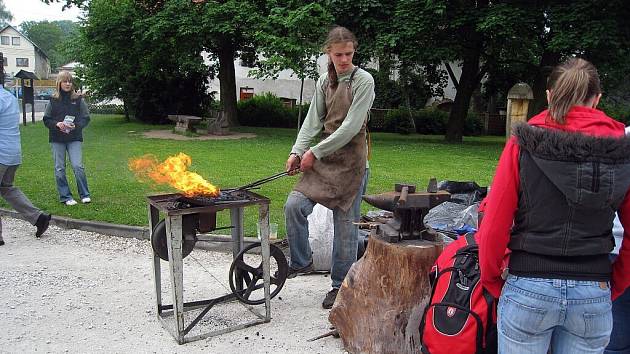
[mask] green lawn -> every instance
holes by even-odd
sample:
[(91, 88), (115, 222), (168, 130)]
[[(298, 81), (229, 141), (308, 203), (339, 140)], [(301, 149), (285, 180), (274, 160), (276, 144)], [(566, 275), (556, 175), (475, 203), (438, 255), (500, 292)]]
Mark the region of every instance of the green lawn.
[[(152, 152), (160, 160), (183, 151), (192, 157), (191, 170), (200, 174), (212, 183), (223, 188), (239, 186), (282, 171), (296, 133), (294, 129), (253, 128), (241, 127), (237, 131), (254, 133), (258, 136), (253, 139), (198, 141), (179, 141), (144, 138), (142, 133), (148, 130), (169, 128), (164, 126), (143, 125), (136, 122), (125, 122), (121, 116), (93, 115), (91, 124), (84, 132), (84, 160), (93, 202), (88, 205), (66, 206), (59, 203), (54, 180), (52, 159), (46, 129), (41, 122), (22, 127), (23, 162), (17, 174), (16, 183), (37, 206), (54, 214), (68, 217), (132, 225), (147, 225), (146, 195), (174, 191), (164, 186), (152, 186), (139, 182), (127, 168), (128, 159)], [(425, 188), (430, 177), (464, 181), (473, 180), (482, 185), (489, 185), (505, 139), (498, 137), (483, 137), (465, 138), (463, 145), (444, 144), (442, 136), (403, 135), (382, 133), (372, 133), (373, 152), (368, 193), (376, 193), (392, 190), (395, 182), (414, 183), (420, 188)], [(284, 235), (283, 204), (297, 177), (286, 177), (263, 185), (258, 192), (271, 198), (271, 221), (279, 224), (279, 235)], [(247, 235), (255, 234), (255, 219), (258, 213), (252, 208), (246, 210)], [(218, 226), (227, 226), (229, 213), (219, 213)], [(69, 182), (74, 195), (78, 198), (71, 169), (68, 165)], [(364, 203), (364, 211), (370, 207)], [(2, 201), (3, 208), (8, 206)]]

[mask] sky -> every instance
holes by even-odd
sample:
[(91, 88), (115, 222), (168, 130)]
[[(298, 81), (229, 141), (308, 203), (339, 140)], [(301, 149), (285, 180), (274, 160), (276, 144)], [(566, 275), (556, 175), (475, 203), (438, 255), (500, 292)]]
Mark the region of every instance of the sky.
[(16, 27), (25, 21), (41, 21), (46, 20), (50, 21), (61, 20), (68, 20), (77, 21), (81, 11), (74, 6), (63, 11), (62, 10), (63, 3), (56, 3), (48, 5), (39, 0), (3, 0), (6, 9), (13, 15), (13, 20), (9, 22)]

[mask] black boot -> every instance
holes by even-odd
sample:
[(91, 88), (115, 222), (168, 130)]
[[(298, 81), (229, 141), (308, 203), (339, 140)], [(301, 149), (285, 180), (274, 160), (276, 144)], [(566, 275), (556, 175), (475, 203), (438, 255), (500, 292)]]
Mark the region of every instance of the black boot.
[(49, 225), (52, 216), (51, 214), (41, 213), (36, 222), (35, 225), (37, 229), (35, 236), (39, 238), (47, 229)]

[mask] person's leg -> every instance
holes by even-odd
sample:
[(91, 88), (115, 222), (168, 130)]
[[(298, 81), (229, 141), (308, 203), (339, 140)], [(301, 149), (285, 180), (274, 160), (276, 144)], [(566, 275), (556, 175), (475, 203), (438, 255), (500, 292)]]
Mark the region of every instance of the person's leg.
[(566, 280), (567, 288), (566, 298), (567, 308), (564, 322), (554, 336), (552, 344), (554, 354), (591, 353), (602, 353), (608, 343), (612, 329), (612, 320), (610, 292), (609, 288), (605, 282)]
[(332, 289), (339, 289), (348, 271), (357, 258), (358, 236), (358, 226), (353, 223), (360, 217), (360, 205), (362, 197), (367, 181), (368, 173), (365, 173), (352, 205), (348, 211), (344, 211), (337, 207), (333, 211), (334, 235), (331, 273)]
[(42, 213), (42, 211), (33, 205), (27, 197), (23, 194), (21, 190), (13, 185), (16, 169), (17, 171), (18, 166), (7, 166), (0, 164), (0, 168), (2, 179), (0, 182), (0, 194), (14, 210), (20, 214), (29, 222), (34, 225), (35, 225), (39, 217)]
[(52, 142), (51, 145), (55, 171), (55, 176), (56, 184), (60, 199), (62, 203), (73, 199), (72, 195), (69, 188), (66, 176), (66, 143), (60, 143)]
[(606, 354), (630, 354), (630, 289), (626, 289), (626, 291), (615, 300), (612, 304), (613, 327), (609, 343), (604, 352)]
[(293, 269), (298, 269), (306, 267), (312, 264), (312, 251), (308, 239), (309, 235), (308, 230), (308, 221), (307, 217), (311, 214), (315, 203), (300, 192), (295, 191), (291, 191), (288, 196), (286, 203), (284, 207), (288, 241), (290, 250), (290, 267)]
[(561, 315), (562, 303), (562, 285), (560, 281), (552, 279), (525, 278), (509, 275), (499, 300), (497, 329), (498, 333), (498, 348), (500, 353), (547, 354), (554, 329), (558, 323), (558, 319)]
[(361, 214), (361, 207), (362, 197), (366, 192), (369, 179), (369, 168), (366, 168), (364, 177), (361, 185), (359, 190), (359, 194), (358, 196), (353, 203), (353, 207), (355, 215), (355, 221), (359, 221)]
[(90, 197), (90, 193), (88, 187), (87, 178), (85, 174), (84, 166), (82, 160), (82, 142), (78, 141), (75, 141), (67, 143), (67, 147), (69, 159), (74, 172), (75, 177), (77, 184), (79, 194), (81, 199)]

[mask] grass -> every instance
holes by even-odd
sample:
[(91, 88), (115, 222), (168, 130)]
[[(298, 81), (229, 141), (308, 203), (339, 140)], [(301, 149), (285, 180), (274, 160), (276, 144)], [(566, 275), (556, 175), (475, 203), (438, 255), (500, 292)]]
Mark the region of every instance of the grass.
[[(138, 181), (127, 168), (127, 160), (152, 152), (160, 160), (183, 151), (192, 157), (191, 170), (200, 174), (217, 186), (225, 188), (243, 185), (282, 171), (296, 133), (294, 129), (260, 128), (240, 127), (236, 131), (255, 133), (257, 138), (234, 140), (178, 141), (144, 138), (143, 132), (156, 129), (165, 130), (169, 127), (146, 125), (135, 122), (125, 122), (122, 116), (110, 115), (93, 115), (91, 124), (84, 132), (83, 157), (93, 202), (87, 205), (65, 206), (59, 202), (53, 172), (53, 165), (47, 130), (41, 122), (21, 127), (23, 156), (22, 166), (18, 169), (15, 184), (39, 207), (56, 215), (130, 225), (148, 225), (146, 195), (175, 191), (165, 186), (151, 186)], [(372, 140), (371, 176), (367, 193), (378, 193), (392, 190), (396, 182), (415, 183), (420, 190), (425, 188), (431, 176), (440, 180), (476, 181), (480, 185), (489, 185), (504, 142), (503, 137), (466, 137), (463, 144), (446, 144), (441, 136), (402, 135), (383, 133), (373, 133)], [(279, 235), (285, 235), (283, 204), (298, 177), (285, 177), (264, 185), (258, 192), (271, 199), (271, 222), (279, 223)], [(245, 208), (246, 234), (255, 236), (257, 211), (253, 208)], [(70, 187), (77, 199), (76, 184), (69, 165), (67, 171)], [(218, 226), (229, 226), (229, 214), (219, 213)], [(371, 207), (364, 203), (363, 210), (367, 210)], [(2, 207), (8, 206), (1, 200)]]

